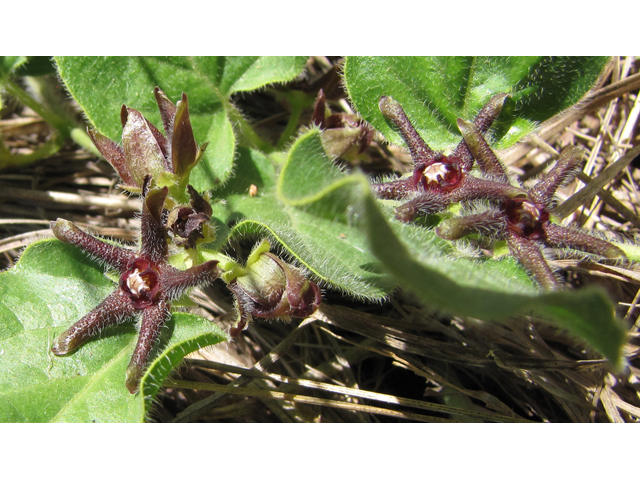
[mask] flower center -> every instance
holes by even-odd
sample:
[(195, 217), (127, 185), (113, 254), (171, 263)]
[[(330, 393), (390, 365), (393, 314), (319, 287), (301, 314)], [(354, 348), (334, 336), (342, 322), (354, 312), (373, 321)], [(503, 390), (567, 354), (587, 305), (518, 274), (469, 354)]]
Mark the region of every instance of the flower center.
[(517, 199), (507, 200), (506, 210), (508, 217), (509, 229), (520, 236), (528, 237), (534, 239), (539, 239), (544, 235), (544, 231), (541, 226), (549, 219), (549, 215), (547, 211), (544, 207), (535, 204), (528, 200)]
[(424, 188), (427, 190), (435, 188), (439, 190), (449, 191), (458, 185), (462, 178), (462, 173), (457, 165), (453, 163), (439, 161), (425, 167), (421, 174), (421, 180)]
[(125, 293), (130, 297), (135, 307), (141, 309), (152, 305), (157, 301), (159, 294), (159, 272), (156, 266), (147, 260), (139, 257), (134, 259), (129, 263), (128, 268), (121, 276), (120, 281), (120, 286)]
[(141, 275), (140, 271), (136, 268), (133, 272), (131, 272), (126, 281), (128, 287), (133, 296), (139, 297), (143, 294), (151, 290), (150, 281), (150, 275)]

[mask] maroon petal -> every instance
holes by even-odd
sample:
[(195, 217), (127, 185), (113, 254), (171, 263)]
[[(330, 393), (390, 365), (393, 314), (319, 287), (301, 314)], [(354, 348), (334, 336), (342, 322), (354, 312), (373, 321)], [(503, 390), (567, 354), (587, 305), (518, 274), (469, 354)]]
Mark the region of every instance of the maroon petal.
[(321, 292), (318, 286), (313, 282), (308, 280), (298, 272), (290, 270), (291, 273), (287, 275), (287, 297), (290, 308), (288, 314), (293, 317), (299, 318), (303, 318), (313, 314), (321, 304), (322, 298)]
[(322, 89), (320, 89), (317, 96), (316, 103), (314, 107), (314, 111), (312, 115), (312, 123), (316, 125), (322, 129), (326, 128), (325, 120), (327, 115), (326, 110), (326, 97)]
[(383, 96), (380, 100), (379, 105), (381, 112), (397, 126), (411, 153), (411, 157), (416, 165), (423, 164), (429, 164), (437, 160), (438, 156), (424, 141), (415, 129), (402, 108), (399, 103), (390, 97)]
[(178, 102), (173, 127), (172, 150), (171, 156), (172, 160), (173, 172), (181, 178), (188, 174), (195, 164), (198, 151), (197, 145), (195, 140), (189, 115), (187, 96), (183, 92), (181, 101)]
[(464, 177), (458, 189), (452, 191), (449, 200), (452, 202), (456, 202), (485, 199), (492, 200), (507, 200), (515, 198), (526, 198), (527, 190), (507, 184), (490, 180), (481, 179), (468, 174)]
[(118, 289), (109, 296), (80, 320), (57, 338), (50, 350), (56, 355), (66, 355), (80, 346), (107, 326), (113, 325), (121, 323), (131, 317), (136, 311), (130, 300), (122, 291)]
[(381, 183), (371, 185), (372, 190), (378, 198), (387, 199), (402, 199), (416, 192), (416, 186), (412, 177)]
[(135, 257), (135, 252), (121, 246), (105, 242), (83, 231), (72, 222), (60, 218), (51, 223), (51, 229), (58, 240), (68, 244), (75, 245), (98, 260), (106, 263), (110, 266), (122, 272), (126, 270), (129, 260)]
[(176, 113), (176, 106), (159, 87), (155, 87), (154, 93), (159, 109), (168, 144), (171, 145), (173, 136), (174, 120)]
[(194, 287), (213, 283), (220, 276), (220, 269), (217, 267), (218, 261), (213, 260), (192, 267), (186, 270), (179, 270), (167, 264), (160, 266), (161, 270), (161, 284), (160, 289), (164, 297), (169, 301), (178, 299), (186, 293), (189, 289)]
[(263, 292), (248, 288), (246, 282), (242, 283), (237, 279), (226, 285), (235, 295), (241, 317), (252, 316), (263, 318), (275, 318), (288, 315), (288, 304), (284, 295), (285, 289), (284, 283), (279, 289), (273, 289), (268, 293), (261, 295)]
[[(473, 124), (483, 137), (500, 114), (505, 101), (508, 96), (506, 93), (500, 93), (492, 97), (489, 101), (478, 113)], [(451, 156), (459, 159), (463, 170), (469, 171), (473, 164), (473, 157), (463, 140), (454, 151)]]
[(133, 109), (128, 109), (126, 123), (123, 130), (122, 140), (126, 163), (136, 184), (141, 186), (146, 175), (150, 175), (156, 179), (162, 172), (166, 171), (165, 157), (157, 137), (158, 131), (148, 123), (141, 113)]
[(473, 233), (484, 235), (494, 236), (506, 230), (507, 222), (504, 213), (497, 210), (491, 210), (486, 212), (460, 217), (443, 220), (436, 229), (436, 234), (442, 238), (449, 240), (456, 240)]
[(552, 247), (567, 248), (571, 248), (613, 259), (625, 259), (627, 258), (623, 251), (618, 247), (607, 241), (592, 236), (575, 229), (568, 228), (557, 225), (547, 221), (543, 228), (545, 232), (547, 243)]
[(507, 242), (511, 253), (534, 277), (537, 282), (545, 289), (549, 290), (559, 288), (560, 284), (556, 276), (547, 263), (539, 248), (535, 242), (519, 236), (511, 232), (507, 232)]
[(154, 189), (149, 191), (144, 198), (143, 207), (141, 218), (141, 232), (142, 240), (140, 256), (144, 257), (155, 263), (163, 262), (166, 258), (168, 253), (168, 249), (165, 231), (163, 227), (162, 216), (164, 205), (168, 192), (168, 188), (164, 187), (161, 189)]
[(138, 339), (134, 352), (126, 371), (126, 376), (125, 385), (132, 394), (137, 392), (140, 380), (147, 366), (151, 352), (160, 335), (161, 330), (168, 319), (170, 312), (168, 303), (162, 300), (157, 304), (143, 310)]
[(136, 183), (133, 178), (125, 161), (125, 157), (123, 149), (115, 142), (97, 131), (86, 129), (92, 141), (96, 147), (104, 157), (116, 171), (125, 186), (135, 187)]
[(459, 118), (457, 123), (466, 144), (468, 148), (482, 172), (492, 175), (497, 180), (509, 184), (509, 179), (506, 170), (502, 163), (500, 162), (480, 131), (473, 123), (467, 122)]
[(439, 212), (447, 208), (451, 203), (447, 196), (438, 191), (428, 191), (419, 195), (397, 208), (396, 209), (396, 217), (403, 222), (409, 222), (420, 216), (424, 216)]
[(570, 146), (563, 150), (555, 165), (530, 191), (530, 196), (535, 203), (541, 204), (548, 208), (550, 207), (556, 191), (563, 183), (571, 181), (576, 175), (584, 156), (584, 152), (580, 147)]

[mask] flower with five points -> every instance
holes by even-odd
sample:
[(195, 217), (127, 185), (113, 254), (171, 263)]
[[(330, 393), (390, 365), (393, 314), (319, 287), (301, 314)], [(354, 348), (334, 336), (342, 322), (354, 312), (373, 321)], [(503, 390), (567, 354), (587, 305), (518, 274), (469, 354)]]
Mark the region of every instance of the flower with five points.
[[(433, 151), (415, 129), (399, 103), (390, 97), (382, 96), (379, 105), (381, 112), (396, 125), (409, 148), (414, 165), (413, 174), (408, 177), (372, 185), (373, 192), (380, 198), (406, 201), (396, 209), (396, 216), (401, 220), (407, 222), (419, 217), (443, 211), (452, 203), (482, 199), (499, 200), (524, 196), (524, 192), (521, 188), (498, 182), (491, 178), (478, 178), (470, 174), (475, 159), (463, 139), (449, 156)], [(482, 135), (486, 134), (499, 115), (507, 94), (497, 94), (480, 110), (473, 123)]]
[[(624, 252), (613, 244), (576, 229), (564, 227), (552, 222), (551, 215), (554, 204), (554, 196), (558, 188), (574, 178), (583, 158), (583, 152), (579, 147), (571, 146), (562, 151), (554, 167), (523, 196), (507, 198), (495, 203), (483, 212), (443, 220), (436, 229), (436, 233), (444, 239), (456, 240), (470, 234), (476, 234), (498, 240), (505, 240), (511, 253), (532, 275), (543, 289), (555, 289), (560, 287), (560, 282), (546, 261), (541, 247), (545, 246), (558, 249), (572, 249), (612, 259), (626, 259)], [(458, 123), (466, 143), (484, 173), (495, 178), (505, 186), (511, 186), (506, 169), (493, 152), (476, 126), (459, 119)]]
[(113, 293), (57, 338), (51, 350), (56, 355), (66, 355), (79, 347), (106, 327), (121, 323), (137, 315), (141, 317), (139, 333), (136, 347), (126, 372), (125, 384), (132, 394), (137, 391), (140, 379), (147, 366), (152, 348), (158, 339), (162, 328), (170, 315), (171, 302), (183, 296), (190, 288), (211, 283), (219, 276), (218, 261), (209, 261), (183, 271), (175, 268), (167, 262), (168, 248), (165, 230), (163, 226), (163, 207), (167, 194), (167, 188), (148, 190), (149, 178), (143, 184), (144, 201), (141, 217), (141, 239), (139, 251), (135, 251), (120, 245), (105, 242), (83, 231), (73, 223), (63, 219), (52, 222), (53, 233), (60, 241), (77, 246), (87, 253), (120, 273), (119, 285)]

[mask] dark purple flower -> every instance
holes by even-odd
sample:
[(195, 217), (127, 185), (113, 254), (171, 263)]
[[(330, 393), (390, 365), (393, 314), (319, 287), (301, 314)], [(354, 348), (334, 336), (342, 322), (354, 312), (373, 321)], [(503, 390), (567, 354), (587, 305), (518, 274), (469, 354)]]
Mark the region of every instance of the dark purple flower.
[[(371, 185), (374, 192), (379, 198), (406, 201), (396, 209), (396, 215), (401, 220), (407, 222), (419, 217), (445, 210), (452, 203), (482, 199), (506, 199), (524, 196), (524, 191), (520, 188), (498, 182), (491, 178), (487, 179), (478, 178), (470, 174), (474, 159), (465, 142), (461, 141), (454, 151), (448, 156), (432, 150), (421, 137), (415, 129), (399, 103), (391, 98), (382, 96), (379, 105), (382, 113), (397, 126), (410, 151), (414, 166), (413, 174), (405, 178)], [(483, 136), (499, 115), (507, 94), (497, 94), (481, 110), (474, 121), (475, 126)]]
[[(551, 210), (554, 204), (554, 196), (557, 189), (563, 184), (574, 178), (583, 158), (583, 151), (577, 147), (568, 147), (561, 154), (555, 165), (535, 186), (525, 191), (525, 196), (502, 199), (483, 212), (445, 220), (437, 227), (436, 232), (440, 237), (451, 240), (456, 240), (472, 233), (506, 241), (511, 253), (533, 276), (544, 289), (555, 289), (561, 285), (545, 259), (541, 247), (566, 248), (577, 250), (607, 258), (618, 259), (626, 259), (624, 252), (613, 244), (578, 230), (564, 227), (551, 222)], [(490, 175), (506, 186), (510, 186), (506, 169), (491, 150), (477, 127), (470, 123), (459, 121), (458, 123), (466, 143), (484, 174)]]
[(141, 245), (138, 253), (126, 247), (105, 242), (83, 231), (71, 222), (62, 219), (52, 222), (53, 233), (60, 241), (77, 246), (93, 257), (120, 272), (119, 287), (101, 303), (57, 338), (51, 350), (55, 355), (66, 355), (100, 332), (105, 327), (123, 322), (136, 315), (141, 315), (140, 330), (136, 347), (126, 372), (126, 386), (133, 394), (137, 391), (140, 379), (146, 368), (152, 348), (156, 342), (163, 326), (169, 317), (171, 302), (183, 296), (189, 288), (213, 282), (220, 274), (216, 261), (209, 261), (182, 271), (175, 268), (167, 262), (168, 248), (165, 230), (162, 224), (163, 207), (168, 188), (149, 190), (144, 199), (141, 220)]
[(203, 197), (190, 185), (186, 186), (190, 196), (190, 205), (179, 205), (171, 210), (168, 215), (167, 220), (167, 227), (174, 235), (173, 240), (174, 244), (183, 246), (188, 249), (194, 249), (199, 241), (204, 242), (211, 241), (213, 234), (211, 230), (210, 223), (212, 213), (212, 209), (209, 202)]

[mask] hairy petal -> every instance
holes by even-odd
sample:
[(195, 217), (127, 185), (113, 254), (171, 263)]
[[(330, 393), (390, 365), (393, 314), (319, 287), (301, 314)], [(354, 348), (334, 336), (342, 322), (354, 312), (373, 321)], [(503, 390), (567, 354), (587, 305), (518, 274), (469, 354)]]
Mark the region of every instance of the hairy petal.
[(323, 90), (320, 89), (317, 96), (313, 114), (312, 115), (312, 123), (316, 125), (322, 129), (328, 128), (326, 121), (327, 116), (326, 97)]
[(396, 208), (396, 217), (403, 222), (408, 222), (413, 220), (418, 217), (436, 213), (446, 209), (452, 201), (443, 194), (435, 191), (428, 191), (417, 196), (406, 203)]
[(168, 188), (164, 187), (160, 189), (151, 190), (146, 194), (144, 199), (141, 220), (142, 243), (141, 248), (141, 256), (148, 258), (152, 262), (157, 263), (165, 260), (168, 253), (168, 249), (165, 230), (162, 225), (162, 215), (164, 203), (168, 192)]
[[(176, 115), (176, 106), (159, 87), (155, 87), (154, 93), (159, 109), (169, 149), (172, 143), (174, 123), (174, 119)], [(167, 156), (171, 156), (169, 151)]]
[(512, 232), (507, 232), (507, 241), (511, 254), (533, 275), (535, 279), (544, 289), (549, 290), (555, 289), (560, 287), (560, 283), (546, 261), (542, 253), (536, 243), (527, 239), (517, 235)]
[(480, 179), (469, 174), (464, 176), (459, 188), (451, 191), (450, 202), (459, 202), (469, 200), (487, 199), (490, 200), (504, 200), (516, 198), (523, 198), (527, 196), (526, 190), (512, 185), (485, 179)]
[[(141, 113), (133, 109), (126, 109), (126, 123), (123, 130), (122, 140), (125, 159), (134, 180), (137, 185), (142, 185), (145, 176), (148, 174), (155, 178), (167, 169), (166, 158), (165, 160), (166, 143), (161, 134), (145, 119)], [(164, 148), (161, 147), (164, 142)]]
[(437, 160), (440, 156), (427, 145), (418, 133), (406, 115), (403, 109), (397, 101), (390, 97), (382, 96), (379, 103), (379, 107), (382, 113), (394, 123), (398, 128), (410, 151), (414, 164), (418, 165), (425, 164), (429, 164)]
[(618, 247), (609, 242), (592, 236), (574, 229), (564, 227), (548, 222), (543, 227), (546, 234), (546, 242), (550, 247), (565, 248), (572, 248), (608, 258), (617, 259), (625, 259), (627, 258), (623, 251)]
[(412, 177), (406, 178), (383, 183), (373, 184), (371, 186), (373, 192), (378, 198), (387, 199), (395, 199), (397, 200), (402, 199), (416, 191), (415, 182)]
[(80, 346), (93, 336), (100, 332), (103, 328), (120, 323), (126, 320), (134, 314), (136, 310), (128, 296), (119, 289), (110, 295), (96, 307), (57, 338), (50, 350), (56, 355), (66, 355)]
[(136, 346), (128, 367), (127, 366), (125, 384), (131, 393), (135, 393), (138, 389), (140, 379), (145, 370), (152, 350), (160, 335), (161, 330), (169, 317), (170, 310), (167, 302), (162, 300), (156, 304), (143, 310), (138, 339)]
[(476, 161), (482, 172), (489, 174), (498, 179), (496, 180), (509, 184), (508, 176), (505, 168), (488, 144), (478, 128), (472, 123), (459, 119), (457, 123), (466, 144), (469, 150)]
[(189, 115), (187, 95), (183, 93), (181, 99), (178, 103), (173, 126), (172, 149), (171, 157), (173, 172), (181, 178), (190, 172), (191, 168), (195, 165), (198, 148), (195, 140)]
[(556, 190), (564, 183), (573, 179), (577, 172), (584, 156), (584, 151), (579, 147), (571, 146), (564, 149), (553, 168), (531, 189), (529, 194), (533, 201), (548, 208), (550, 207)]
[(87, 131), (92, 141), (111, 166), (115, 169), (125, 186), (134, 187), (137, 185), (133, 177), (125, 160), (124, 150), (117, 143), (95, 130), (87, 129)]
[(59, 218), (56, 221), (51, 223), (51, 228), (57, 239), (65, 243), (77, 246), (90, 255), (114, 268), (122, 272), (126, 270), (129, 260), (135, 257), (135, 252), (123, 247), (105, 242), (83, 231), (72, 222)]
[(449, 240), (456, 240), (473, 233), (490, 236), (498, 235), (506, 231), (507, 225), (507, 221), (504, 214), (497, 210), (491, 210), (471, 215), (443, 220), (436, 229), (436, 234), (442, 238)]
[(170, 301), (180, 298), (189, 288), (212, 283), (220, 276), (220, 269), (217, 267), (218, 261), (213, 260), (195, 266), (183, 271), (168, 265), (161, 266), (161, 274), (160, 278), (161, 284), (161, 290), (165, 298)]
[[(505, 101), (508, 96), (505, 92), (493, 96), (485, 106), (480, 111), (474, 120), (473, 124), (482, 137), (484, 136), (500, 114)], [(454, 151), (451, 156), (459, 159), (461, 166), (465, 171), (469, 171), (473, 164), (473, 157), (467, 146), (463, 140)]]

